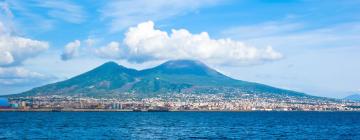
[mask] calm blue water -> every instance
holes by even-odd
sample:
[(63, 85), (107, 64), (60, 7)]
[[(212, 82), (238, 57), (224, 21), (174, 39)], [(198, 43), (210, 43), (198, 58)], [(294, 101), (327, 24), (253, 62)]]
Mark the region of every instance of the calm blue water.
[(360, 139), (360, 112), (151, 112), (51, 112), (0, 112), (0, 138), (21, 139), (47, 138), (54, 139), (143, 139), (154, 138), (189, 139), (193, 138), (204, 139), (223, 139), (227, 138), (234, 139), (243, 138), (284, 139)]

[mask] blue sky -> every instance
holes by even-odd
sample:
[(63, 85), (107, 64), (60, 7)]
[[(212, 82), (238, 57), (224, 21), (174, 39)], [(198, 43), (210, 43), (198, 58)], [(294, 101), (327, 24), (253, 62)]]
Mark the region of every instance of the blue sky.
[(26, 1), (14, 0), (0, 0), (0, 94), (10, 94), (19, 92), (48, 83), (66, 79), (84, 72), (110, 60), (115, 61), (122, 65), (139, 69), (150, 67), (171, 59), (197, 59), (203, 61), (221, 72), (238, 79), (263, 83), (278, 87), (295, 90), (314, 95), (340, 98), (360, 91), (360, 45), (360, 2), (355, 1), (285, 0), (158, 0), (151, 1), (143, 0), (110, 0), (106, 1), (86, 0), (72, 1), (68, 0), (56, 1), (30, 0)]

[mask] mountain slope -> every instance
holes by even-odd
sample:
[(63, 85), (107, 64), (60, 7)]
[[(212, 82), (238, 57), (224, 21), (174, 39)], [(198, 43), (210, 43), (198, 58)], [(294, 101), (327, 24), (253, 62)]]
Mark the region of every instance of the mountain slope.
[(342, 99), (348, 100), (359, 101), (360, 101), (360, 94), (352, 94), (354, 95), (350, 95)]
[(32, 90), (23, 93), (23, 95), (33, 96), (38, 95), (69, 95), (90, 94), (102, 94), (118, 88), (123, 86), (128, 83), (135, 81), (134, 75), (137, 75), (138, 71), (133, 69), (129, 69), (121, 66), (113, 62), (108, 62), (90, 71), (72, 78), (67, 80), (44, 86), (32, 89)]
[(172, 60), (164, 63), (156, 67), (139, 71), (134, 69), (130, 69), (119, 65), (113, 62), (108, 62), (88, 72), (64, 81), (51, 84), (33, 89), (17, 95), (15, 96), (58, 95), (83, 96), (112, 97), (127, 95), (142, 96), (149, 96), (166, 93), (188, 93), (205, 94), (228, 93), (270, 94), (294, 96), (309, 96), (305, 94), (293, 91), (276, 88), (261, 84), (249, 82), (233, 79), (222, 74), (198, 61), (186, 60)]

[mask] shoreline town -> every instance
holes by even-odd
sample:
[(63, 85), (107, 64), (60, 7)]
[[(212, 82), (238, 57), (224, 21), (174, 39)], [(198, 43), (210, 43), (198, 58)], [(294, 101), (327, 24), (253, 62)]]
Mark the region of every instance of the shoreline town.
[(225, 97), (221, 94), (208, 94), (204, 95), (188, 94), (177, 94), (172, 96), (160, 95), (156, 97), (140, 98), (103, 98), (85, 97), (63, 96), (56, 96), (58, 95), (48, 96), (22, 97), (10, 98), (7, 99), (7, 104), (0, 106), (0, 111), (47, 111), (58, 112), (63, 111), (86, 112), (97, 112), (109, 111), (119, 112), (123, 111), (146, 112), (156, 112), (179, 111), (217, 111), (221, 112), (252, 111), (360, 111), (360, 102), (345, 100), (334, 99), (312, 98), (287, 96), (282, 98), (274, 96), (262, 96), (247, 94), (234, 97)]

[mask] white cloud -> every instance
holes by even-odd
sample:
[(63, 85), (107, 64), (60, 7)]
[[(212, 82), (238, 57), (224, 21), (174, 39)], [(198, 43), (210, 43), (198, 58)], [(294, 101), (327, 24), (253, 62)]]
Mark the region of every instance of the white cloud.
[(87, 19), (87, 15), (86, 11), (83, 6), (73, 1), (67, 0), (63, 0), (59, 1), (53, 0), (46, 1), (40, 0), (30, 0), (26, 1), (20, 0), (0, 0), (0, 21), (7, 25), (8, 29), (19, 34), (24, 34), (36, 32), (36, 33), (49, 31), (55, 28), (57, 23), (66, 22), (79, 24), (85, 22)]
[(30, 84), (34, 84), (40, 82), (46, 81), (52, 79), (54, 78), (36, 72), (30, 71), (24, 68), (20, 67), (15, 67), (1, 68), (0, 66), (0, 86), (3, 85), (11, 85)]
[(82, 43), (78, 40), (74, 40), (76, 41), (70, 42), (65, 46), (65, 47), (63, 52), (61, 56), (61, 59), (65, 61), (71, 59), (75, 57), (79, 54), (79, 48), (81, 44)]
[(137, 25), (136, 27), (131, 27), (125, 35), (124, 43), (127, 47), (122, 50), (127, 55), (122, 57), (129, 60), (129, 61), (140, 62), (156, 60), (181, 59), (195, 59), (217, 64), (233, 65), (250, 64), (258, 63), (275, 60), (282, 58), (282, 54), (273, 50), (270, 46), (263, 49), (248, 46), (242, 42), (236, 41), (229, 39), (211, 39), (207, 32), (203, 32), (199, 34), (193, 34), (185, 29), (181, 29), (177, 30), (173, 29), (170, 35), (166, 32), (154, 28), (154, 24), (151, 20)]
[[(17, 0), (10, 0), (12, 1), (8, 1), (2, 2), (5, 4), (3, 5), (8, 5), (12, 10), (17, 12), (21, 15), (35, 20), (34, 22), (40, 22), (35, 19), (45, 20), (50, 19), (57, 19), (72, 23), (81, 23), (85, 21), (87, 17), (86, 12), (81, 5), (75, 3), (75, 2), (67, 0), (63, 0), (59, 1), (53, 0), (46, 1), (40, 0), (31, 0), (27, 1)], [(38, 10), (38, 9), (42, 10), (40, 14)], [(7, 13), (11, 13), (10, 9), (9, 12)]]
[(125, 0), (121, 1), (112, 1), (106, 4), (104, 8), (101, 11), (104, 19), (110, 19), (111, 29), (113, 31), (118, 31), (126, 28), (132, 25), (148, 20), (154, 20), (156, 21), (161, 20), (195, 11), (200, 8), (215, 4), (221, 1), (219, 0), (150, 0)]
[(48, 15), (53, 18), (60, 19), (68, 22), (75, 23), (82, 23), (86, 18), (86, 14), (82, 7), (79, 5), (75, 4), (70, 1), (63, 0), (61, 1), (47, 1), (39, 0), (41, 1), (36, 1), (37, 3), (36, 5), (40, 7), (48, 8)]
[(5, 78), (3, 79), (12, 78), (25, 78), (30, 77), (35, 78), (44, 77), (44, 75), (34, 72), (28, 70), (20, 67), (3, 68), (0, 67), (0, 78)]
[(267, 36), (274, 36), (276, 35), (290, 33), (299, 29), (303, 28), (304, 25), (300, 23), (296, 23), (278, 22), (267, 22), (263, 23), (250, 25), (247, 25), (229, 28), (223, 31), (222, 34), (226, 36), (230, 36), (238, 39), (242, 39), (257, 38)]
[(13, 17), (14, 19), (14, 16), (11, 10), (10, 9), (9, 5), (5, 2), (0, 2), (0, 33), (11, 33), (15, 31)]
[(7, 51), (5, 52), (0, 52), (0, 65), (4, 65), (13, 63), (14, 61), (14, 59), (11, 53)]
[(12, 18), (14, 16), (11, 10), (10, 9), (8, 4), (4, 2), (2, 2), (1, 4), (0, 2), (0, 7), (2, 11), (3, 13), (4, 11), (4, 14), (8, 17)]
[(97, 40), (92, 38), (89, 38), (83, 41), (86, 45), (87, 47), (91, 47), (95, 45), (97, 42)]
[[(46, 51), (49, 46), (47, 42), (35, 40), (27, 38), (14, 35), (14, 31), (11, 27), (11, 23), (4, 24), (0, 20), (0, 92), (7, 92), (7, 89), (20, 89), (27, 86), (37, 86), (54, 78), (55, 77), (46, 76), (39, 73), (30, 71), (24, 68), (18, 66), (24, 62), (24, 61), (36, 56)], [(14, 86), (14, 88), (10, 87)]]
[(8, 32), (5, 27), (3, 23), (1, 21), (0, 24), (0, 33), (3, 34)]
[[(298, 54), (299, 50), (320, 48), (343, 47), (357, 47), (360, 42), (360, 22), (347, 22), (330, 25), (324, 27), (316, 28), (311, 28), (310, 29), (311, 25), (288, 22), (271, 23), (274, 26), (270, 31), (268, 22), (260, 24), (247, 26), (232, 27), (223, 31), (223, 35), (230, 37), (234, 39), (240, 39), (244, 40), (249, 43), (257, 45), (265, 45), (270, 43), (278, 48), (282, 48), (282, 50), (286, 50), (293, 51)], [(254, 30), (252, 33), (248, 34), (250, 30)], [(298, 48), (295, 51), (296, 46)]]
[(12, 18), (13, 19), (14, 18), (14, 14), (13, 13), (10, 9), (9, 4), (5, 2), (0, 2), (0, 19), (2, 23), (2, 24), (10, 22)]
[(111, 42), (105, 46), (99, 48), (95, 50), (95, 53), (99, 56), (105, 58), (115, 59), (120, 58), (121, 54), (120, 45), (118, 42), (112, 41), (114, 42)]
[[(6, 30), (3, 30), (4, 26), (0, 26), (0, 66), (7, 66), (19, 64), (23, 62), (23, 61), (27, 59), (35, 56), (45, 51), (48, 47), (48, 43), (46, 42), (35, 40), (17, 36), (14, 36), (9, 33), (3, 32)], [(1, 22), (0, 25), (2, 25)]]

